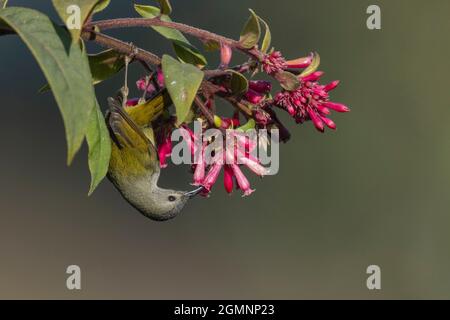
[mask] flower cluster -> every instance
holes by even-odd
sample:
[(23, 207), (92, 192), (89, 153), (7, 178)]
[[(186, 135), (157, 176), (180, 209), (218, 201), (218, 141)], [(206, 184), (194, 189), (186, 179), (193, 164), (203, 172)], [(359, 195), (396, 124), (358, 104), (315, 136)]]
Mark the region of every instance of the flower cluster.
[(208, 143), (203, 144), (199, 153), (200, 157), (198, 163), (195, 167), (194, 174), (194, 185), (199, 186), (203, 186), (206, 192), (209, 193), (216, 182), (221, 171), (223, 168), (224, 174), (224, 187), (228, 193), (232, 193), (234, 185), (238, 189), (242, 190), (244, 196), (247, 196), (254, 192), (248, 180), (242, 171), (240, 167), (245, 166), (254, 173), (261, 177), (265, 176), (268, 172), (266, 168), (262, 166), (259, 160), (251, 154), (257, 146), (256, 142), (251, 140), (244, 134), (238, 130), (229, 130), (227, 133), (227, 138), (223, 145), (214, 149), (214, 155), (209, 155), (206, 153), (208, 149)]
[[(300, 73), (297, 77), (299, 84), (295, 89), (291, 90), (286, 89), (275, 95), (272, 104), (285, 110), (294, 118), (297, 123), (303, 123), (308, 120), (312, 121), (317, 130), (323, 132), (326, 126), (333, 130), (336, 129), (336, 124), (328, 117), (332, 110), (338, 112), (350, 112), (349, 108), (343, 104), (330, 101), (329, 92), (333, 90), (339, 85), (339, 81), (334, 81), (324, 86), (318, 82), (324, 73), (316, 70), (308, 70), (308, 72)], [(262, 63), (263, 70), (270, 75), (275, 76), (280, 73), (289, 70), (296, 72), (309, 67), (313, 64), (315, 57), (314, 55), (289, 61), (284, 59), (280, 52), (276, 51), (266, 55)], [(261, 103), (262, 99), (258, 100), (254, 94), (246, 95), (247, 100), (252, 103)]]
[[(252, 122), (255, 130), (275, 128), (279, 130), (280, 141), (286, 142), (290, 137), (290, 133), (276, 115), (277, 108), (287, 111), (299, 124), (310, 120), (319, 131), (323, 132), (325, 128), (336, 129), (336, 125), (329, 117), (331, 110), (339, 112), (347, 112), (351, 110), (343, 104), (330, 101), (329, 93), (339, 85), (339, 81), (334, 81), (325, 85), (318, 83), (324, 73), (317, 70), (318, 64), (316, 55), (312, 54), (306, 57), (287, 61), (279, 51), (273, 51), (265, 55), (260, 64), (260, 69), (281, 83), (279, 75), (289, 73), (298, 84), (289, 87), (281, 85), (285, 88), (272, 97), (271, 92), (273, 88), (272, 82), (264, 80), (249, 80), (247, 89), (238, 100), (230, 100), (237, 108), (232, 117), (228, 118), (214, 115), (214, 123), (209, 123), (203, 118), (202, 133), (210, 128), (226, 131), (226, 136), (221, 137), (224, 143), (213, 149), (211, 154), (211, 146), (218, 141), (196, 137), (195, 133), (188, 127), (188, 123), (183, 124), (183, 139), (188, 145), (192, 155), (197, 155), (192, 166), (193, 180), (193, 185), (204, 187), (203, 195), (208, 195), (217, 181), (222, 171), (224, 188), (230, 194), (235, 187), (242, 191), (245, 197), (254, 192), (242, 170), (245, 166), (253, 173), (261, 177), (267, 175), (268, 171), (254, 155), (253, 151), (257, 147), (257, 143), (248, 139), (243, 133), (239, 112), (243, 106), (248, 108), (249, 112), (245, 113), (248, 123)], [(176, 117), (172, 116), (159, 123), (155, 132), (155, 137), (161, 169), (167, 167), (167, 160), (172, 154), (172, 133), (175, 128)], [(137, 86), (145, 95), (152, 96), (156, 91), (164, 89), (164, 76), (160, 70), (154, 75), (157, 79), (143, 78), (137, 82)], [(230, 94), (231, 89), (225, 80), (222, 84), (221, 80), (214, 82), (218, 90), (212, 95), (206, 96), (205, 106), (211, 113), (215, 113), (214, 95), (223, 95)], [(220, 68), (227, 69), (233, 55), (230, 47), (221, 45), (221, 61)], [(139, 99), (130, 99), (127, 104), (132, 105), (139, 103)]]
[(336, 125), (332, 120), (328, 118), (331, 109), (338, 112), (347, 112), (351, 110), (343, 104), (331, 102), (329, 98), (329, 92), (338, 87), (339, 81), (334, 81), (326, 85), (319, 84), (318, 81), (323, 74), (322, 72), (318, 71), (304, 77), (299, 76), (300, 84), (297, 90), (289, 91), (285, 90), (279, 93), (275, 96), (274, 103), (288, 112), (294, 118), (297, 123), (302, 123), (308, 120), (312, 121), (317, 130), (324, 132), (325, 125), (331, 129), (336, 129)]

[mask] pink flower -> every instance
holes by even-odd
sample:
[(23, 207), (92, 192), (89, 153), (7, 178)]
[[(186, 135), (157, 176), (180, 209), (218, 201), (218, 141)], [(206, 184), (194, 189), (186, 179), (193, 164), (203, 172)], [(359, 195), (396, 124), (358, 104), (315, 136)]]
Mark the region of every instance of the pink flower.
[[(168, 164), (167, 163), (167, 159), (170, 158), (172, 151), (172, 141), (171, 139), (172, 133), (175, 128), (174, 123), (174, 119), (171, 119), (166, 123), (157, 129), (155, 133), (158, 153), (160, 165), (161, 168), (166, 168)], [(196, 151), (196, 138), (194, 132), (190, 128), (185, 125), (181, 125), (180, 132), (183, 139), (187, 144), (189, 149), (190, 149), (191, 155), (195, 155)]]
[(335, 123), (327, 117), (330, 113), (330, 109), (339, 112), (347, 112), (351, 111), (348, 107), (342, 104), (330, 102), (328, 92), (335, 89), (338, 85), (340, 81), (334, 81), (327, 85), (322, 85), (317, 82), (323, 74), (323, 72), (317, 71), (307, 76), (299, 78), (301, 87), (293, 91), (289, 91), (285, 90), (277, 94), (274, 100), (276, 105), (286, 110), (295, 119), (297, 123), (302, 123), (308, 120), (312, 121), (317, 130), (323, 132), (326, 126), (332, 129), (336, 129)]
[[(259, 160), (252, 156), (251, 153), (256, 147), (256, 142), (251, 141), (240, 132), (234, 131), (230, 134), (235, 138), (234, 143), (225, 144), (223, 148), (216, 150), (215, 155), (211, 160), (214, 163), (207, 163), (209, 168), (205, 168), (206, 159), (203, 151), (201, 157), (194, 170), (194, 185), (202, 185), (208, 194), (216, 182), (222, 169), (224, 169), (224, 186), (227, 192), (232, 193), (234, 182), (233, 178), (235, 178), (238, 186), (243, 192), (245, 197), (250, 195), (253, 191), (248, 180), (240, 169), (241, 164), (248, 167), (251, 171), (260, 176), (268, 175), (268, 170), (260, 164)], [(203, 150), (208, 146), (204, 143)], [(205, 174), (206, 169), (209, 171)]]
[(263, 101), (265, 97), (265, 94), (259, 93), (251, 89), (249, 89), (245, 95), (246, 100), (252, 104), (256, 105)]
[(286, 62), (287, 68), (298, 69), (302, 69), (308, 67), (312, 63), (314, 55), (313, 57), (312, 53), (310, 56), (306, 57), (299, 58), (292, 60)]
[(167, 135), (161, 142), (158, 146), (158, 154), (161, 168), (165, 168), (168, 166), (167, 161), (167, 159), (171, 156), (172, 150), (172, 143), (170, 135)]
[(249, 88), (254, 91), (261, 94), (265, 94), (269, 93), (272, 89), (272, 83), (268, 81), (258, 80), (256, 81), (249, 81)]
[(139, 98), (131, 98), (133, 99), (129, 99), (126, 104), (127, 107), (130, 107), (138, 105), (139, 101)]
[(224, 170), (224, 186), (227, 193), (231, 194), (233, 190), (234, 181), (233, 180), (234, 175), (233, 171), (229, 165), (225, 165)]
[(206, 176), (201, 185), (202, 185), (207, 192), (210, 192), (218, 177), (222, 168), (223, 168), (223, 162), (218, 162), (211, 165), (211, 166)]
[(285, 59), (279, 51), (275, 51), (266, 55), (264, 58), (262, 62), (263, 71), (270, 75), (273, 75), (287, 68), (287, 64)]
[(235, 112), (232, 118), (220, 118), (221, 120), (221, 128), (226, 129), (239, 127), (240, 126), (239, 113), (237, 112)]
[(156, 90), (155, 86), (150, 82), (147, 85), (147, 81), (146, 77), (139, 79), (136, 83), (138, 89), (142, 91), (145, 91), (150, 94), (154, 93)]
[(160, 88), (164, 88), (165, 86), (165, 80), (164, 75), (161, 69), (158, 69), (157, 72), (157, 82)]

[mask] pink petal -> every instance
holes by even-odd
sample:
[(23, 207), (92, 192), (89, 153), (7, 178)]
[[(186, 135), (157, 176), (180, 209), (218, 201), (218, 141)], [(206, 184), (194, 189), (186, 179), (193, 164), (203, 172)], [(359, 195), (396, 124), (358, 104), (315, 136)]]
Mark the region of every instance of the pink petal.
[(152, 93), (156, 91), (156, 89), (152, 83), (146, 84), (146, 78), (144, 77), (136, 82), (137, 88), (142, 91), (146, 91), (148, 93)]
[(169, 135), (163, 142), (159, 148), (158, 152), (160, 165), (161, 168), (165, 168), (167, 167), (167, 163), (166, 160), (171, 156), (172, 148), (172, 143)]
[(199, 159), (199, 163), (196, 166), (193, 179), (194, 181), (193, 185), (198, 186), (202, 185), (204, 181), (205, 177), (205, 171), (206, 167), (204, 159), (204, 155), (202, 151), (201, 159)]
[(321, 113), (325, 115), (326, 115), (330, 114), (330, 110), (327, 108), (321, 105), (316, 105), (317, 110)]
[(244, 196), (247, 196), (254, 192), (255, 191), (250, 188), (250, 184), (248, 180), (240, 169), (238, 165), (234, 164), (232, 164), (231, 167), (236, 178), (239, 188), (244, 192)]
[(310, 108), (308, 108), (308, 113), (314, 125), (319, 131), (324, 132), (324, 124), (318, 115)]
[(126, 104), (127, 107), (129, 107), (138, 105), (139, 101), (139, 98), (132, 98), (134, 99), (129, 99)]
[(234, 182), (233, 181), (234, 174), (231, 168), (227, 165), (225, 165), (224, 170), (224, 186), (228, 194), (232, 193), (233, 189)]
[(313, 56), (311, 55), (307, 57), (304, 57), (288, 61), (287, 60), (287, 64), (288, 68), (296, 68), (300, 69), (308, 67), (312, 62), (313, 58)]
[(245, 96), (248, 101), (253, 104), (258, 104), (264, 99), (264, 95), (255, 91), (251, 89), (249, 89)]
[(212, 187), (215, 183), (223, 166), (223, 162), (219, 162), (212, 165), (202, 184), (204, 188), (208, 191), (211, 191)]
[(323, 103), (324, 106), (330, 109), (334, 110), (338, 112), (348, 112), (351, 110), (348, 107), (343, 104), (330, 102), (325, 102), (327, 103)]
[(259, 163), (259, 162), (254, 160), (247, 157), (239, 157), (239, 162), (245, 165), (253, 172), (257, 175), (262, 177), (268, 174), (268, 170), (260, 164)]
[(324, 90), (328, 92), (333, 90), (339, 85), (340, 81), (339, 80), (335, 80), (337, 81), (334, 81), (328, 84), (324, 87)]
[(311, 81), (313, 82), (319, 80), (324, 74), (325, 73), (321, 71), (317, 71), (307, 76), (300, 78), (304, 81)]
[(331, 129), (335, 130), (336, 129), (336, 125), (331, 119), (324, 117), (320, 116), (322, 117), (320, 117), (323, 122)]
[(164, 75), (161, 69), (158, 69), (157, 74), (157, 78), (158, 86), (159, 84), (160, 88), (163, 88), (165, 86), (165, 82)]

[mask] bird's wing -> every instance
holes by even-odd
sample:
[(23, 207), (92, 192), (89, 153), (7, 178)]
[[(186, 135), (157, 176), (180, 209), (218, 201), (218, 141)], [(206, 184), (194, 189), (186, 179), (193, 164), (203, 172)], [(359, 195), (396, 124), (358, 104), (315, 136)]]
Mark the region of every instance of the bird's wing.
[(134, 106), (127, 107), (125, 111), (135, 123), (141, 127), (144, 127), (150, 125), (150, 123), (162, 114), (163, 110), (172, 104), (172, 102), (168, 93), (167, 90), (163, 90), (158, 94), (144, 103)]
[(141, 162), (143, 166), (156, 166), (158, 157), (156, 147), (139, 126), (134, 122), (123, 108), (120, 99), (109, 98), (108, 101), (109, 107), (109, 111), (107, 115), (107, 121), (111, 136), (118, 149), (121, 149), (121, 156), (129, 158), (132, 162), (131, 158), (135, 158)]

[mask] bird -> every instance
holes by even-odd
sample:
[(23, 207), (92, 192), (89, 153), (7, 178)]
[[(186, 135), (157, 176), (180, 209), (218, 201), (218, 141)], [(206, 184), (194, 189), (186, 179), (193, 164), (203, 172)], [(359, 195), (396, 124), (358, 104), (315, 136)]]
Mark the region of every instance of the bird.
[(160, 175), (160, 169), (152, 124), (152, 121), (162, 114), (166, 106), (171, 104), (170, 97), (167, 90), (163, 90), (147, 101), (134, 107), (126, 106), (126, 94), (122, 94), (108, 100), (109, 109), (106, 115), (106, 122), (110, 133), (112, 149), (108, 172), (108, 178), (126, 201), (146, 217), (155, 221), (165, 221), (175, 218), (180, 213), (187, 203), (191, 199), (202, 191), (202, 187), (189, 192), (183, 191), (164, 189), (158, 186), (158, 182)]

